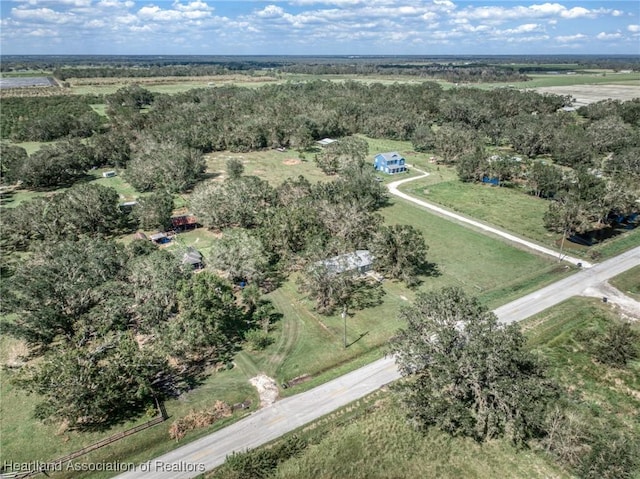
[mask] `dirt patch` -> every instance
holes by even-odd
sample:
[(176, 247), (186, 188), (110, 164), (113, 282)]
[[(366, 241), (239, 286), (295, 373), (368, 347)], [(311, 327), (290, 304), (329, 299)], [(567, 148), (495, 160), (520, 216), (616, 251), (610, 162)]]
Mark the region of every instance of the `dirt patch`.
[(303, 162), (299, 159), (287, 159), (282, 162), (284, 165), (291, 166), (297, 165), (302, 163)]
[(263, 374), (260, 374), (253, 378), (249, 379), (249, 381), (258, 391), (260, 399), (260, 406), (261, 408), (269, 406), (277, 400), (279, 395), (279, 391), (275, 380)]
[(11, 345), (5, 362), (5, 366), (9, 368), (20, 368), (26, 364), (26, 359), (29, 353), (29, 350), (25, 342), (20, 341), (15, 344)]
[(622, 316), (629, 320), (640, 320), (640, 303), (612, 286), (607, 282), (604, 283), (595, 287), (588, 288), (581, 294), (584, 296), (595, 297), (606, 298), (607, 302), (614, 305)]

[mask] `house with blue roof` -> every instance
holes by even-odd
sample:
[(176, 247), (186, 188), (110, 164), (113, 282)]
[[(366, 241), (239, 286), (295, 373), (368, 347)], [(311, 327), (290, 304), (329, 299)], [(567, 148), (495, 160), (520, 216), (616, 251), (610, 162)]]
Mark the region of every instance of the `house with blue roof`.
[(374, 161), (374, 168), (379, 171), (389, 174), (394, 174), (407, 171), (405, 164), (405, 159), (398, 152), (389, 152), (385, 153), (376, 154)]

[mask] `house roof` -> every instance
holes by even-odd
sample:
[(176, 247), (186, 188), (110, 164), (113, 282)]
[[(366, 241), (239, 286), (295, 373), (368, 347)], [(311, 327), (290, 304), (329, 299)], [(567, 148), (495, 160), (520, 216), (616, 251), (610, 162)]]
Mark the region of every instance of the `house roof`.
[(339, 255), (320, 262), (319, 263), (325, 266), (332, 273), (337, 274), (372, 265), (374, 259), (369, 250), (356, 250), (355, 252)]
[(134, 236), (135, 239), (141, 239), (146, 240), (148, 239), (144, 232), (136, 232)]
[(188, 225), (193, 225), (197, 224), (197, 218), (193, 215), (182, 215), (180, 216), (173, 217), (171, 218), (172, 226), (176, 227)]
[(380, 157), (381, 157), (386, 161), (396, 160), (404, 158), (399, 153), (394, 151), (394, 152), (379, 153), (379, 154), (375, 156)]
[(325, 146), (330, 144), (336, 142), (337, 140), (329, 138), (325, 138), (316, 142), (322, 146)]
[(149, 236), (149, 239), (153, 241), (156, 241), (167, 237), (166, 233), (162, 232), (160, 232)]

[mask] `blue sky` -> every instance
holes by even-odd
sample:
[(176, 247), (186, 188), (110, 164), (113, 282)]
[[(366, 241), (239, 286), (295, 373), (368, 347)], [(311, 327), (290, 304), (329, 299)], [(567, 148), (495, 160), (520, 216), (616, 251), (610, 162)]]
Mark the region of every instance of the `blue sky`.
[(99, 54), (338, 55), (414, 54), (419, 55), (455, 54), (640, 54), (640, 2), (636, 0), (611, 1), (577, 0), (553, 2), (535, 1), (377, 0), (243, 0), (223, 1), (201, 0), (0, 0), (0, 45), (2, 54)]

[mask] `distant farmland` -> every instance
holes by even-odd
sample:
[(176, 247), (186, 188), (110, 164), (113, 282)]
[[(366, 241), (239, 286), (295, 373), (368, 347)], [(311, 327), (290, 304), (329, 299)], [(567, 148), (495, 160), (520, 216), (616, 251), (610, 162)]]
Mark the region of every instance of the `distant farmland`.
[(618, 84), (614, 83), (610, 84), (575, 85), (544, 87), (534, 89), (540, 93), (548, 93), (562, 95), (571, 95), (574, 99), (574, 106), (578, 107), (599, 101), (609, 99), (624, 101), (628, 101), (634, 98), (640, 98), (640, 85)]
[(0, 78), (0, 89), (24, 88), (27, 87), (43, 87), (58, 86), (55, 80), (51, 77), (14, 77), (12, 78)]

